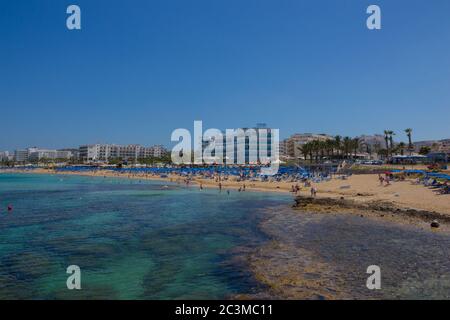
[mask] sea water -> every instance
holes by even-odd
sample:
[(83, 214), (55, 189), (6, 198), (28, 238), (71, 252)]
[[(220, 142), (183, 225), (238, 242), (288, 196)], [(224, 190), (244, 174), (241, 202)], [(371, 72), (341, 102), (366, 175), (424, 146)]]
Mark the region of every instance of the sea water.
[[(257, 282), (248, 261), (263, 260), (263, 274), (283, 278), (297, 275), (313, 284), (318, 283), (320, 287), (296, 288), (304, 298), (333, 297), (337, 298), (374, 299), (450, 299), (450, 236), (446, 232), (396, 223), (389, 220), (376, 220), (349, 214), (304, 214), (289, 208), (293, 202), (292, 195), (277, 193), (242, 192), (213, 189), (199, 190), (198, 186), (187, 187), (181, 184), (120, 178), (88, 177), (65, 175), (0, 174), (0, 299), (222, 299), (245, 296), (252, 297), (271, 297), (270, 284)], [(381, 290), (370, 290), (366, 287), (367, 269), (372, 264), (381, 268)], [(74, 264), (81, 268), (81, 290), (68, 290), (66, 268)], [(275, 243), (283, 244), (275, 247), (275, 251), (264, 250)], [(6, 211), (9, 204), (13, 205), (13, 212)], [(281, 293), (281, 297), (296, 297)], [(304, 269), (305, 264), (316, 267)]]
[[(290, 203), (292, 197), (281, 195), (231, 191), (229, 195), (225, 190), (211, 189), (199, 190), (197, 186), (188, 187), (174, 183), (143, 181), (118, 178), (88, 177), (65, 175), (1, 174), (0, 178), (0, 299), (197, 299), (217, 299), (254, 291), (258, 286), (248, 271), (232, 262), (232, 249), (241, 246), (256, 246), (266, 238), (258, 231), (258, 209), (273, 205)], [(68, 290), (66, 286), (67, 277), (66, 270), (71, 264), (81, 267), (81, 290)], [(13, 212), (7, 212), (8, 203), (13, 205)]]

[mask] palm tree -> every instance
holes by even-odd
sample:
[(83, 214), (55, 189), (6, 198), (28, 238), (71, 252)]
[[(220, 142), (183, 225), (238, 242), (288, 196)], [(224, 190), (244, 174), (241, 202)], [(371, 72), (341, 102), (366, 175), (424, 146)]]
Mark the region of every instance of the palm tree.
[(311, 141), (312, 150), (315, 154), (315, 159), (316, 163), (318, 162), (319, 154), (321, 146), (320, 145), (320, 141), (316, 140), (312, 140), (314, 141)]
[(330, 158), (332, 158), (334, 155), (334, 147), (335, 145), (333, 140), (328, 140), (324, 142), (326, 143), (325, 144), (327, 152), (327, 156)]
[(386, 146), (387, 154), (389, 154), (389, 132), (391, 131), (387, 130), (384, 130), (384, 137)]
[(359, 138), (358, 139), (357, 137), (352, 139), (351, 144), (353, 151), (354, 156), (356, 159), (360, 143)]
[(411, 156), (411, 154), (413, 149), (412, 138), (412, 129), (410, 128), (408, 128), (404, 130), (408, 137), (408, 149), (410, 153)]
[(388, 155), (392, 155), (393, 143), (393, 135), (395, 135), (394, 131), (390, 130), (384, 130), (385, 139), (386, 147)]
[(310, 154), (311, 146), (309, 143), (307, 143), (303, 144), (303, 145), (299, 147), (300, 152), (303, 154), (305, 162), (307, 160), (307, 156)]
[(346, 136), (343, 140), (343, 150), (346, 157), (349, 155), (352, 149), (352, 139), (350, 137)]
[(398, 145), (398, 149), (400, 150), (400, 153), (403, 157), (404, 153), (404, 150), (405, 146), (406, 146), (404, 142), (400, 142)]
[(336, 149), (337, 153), (338, 157), (339, 156), (341, 148), (342, 138), (340, 135), (338, 135), (334, 137), (334, 148)]
[(393, 140), (393, 136), (396, 135), (394, 131), (389, 131), (390, 136), (389, 137), (391, 151), (394, 147)]

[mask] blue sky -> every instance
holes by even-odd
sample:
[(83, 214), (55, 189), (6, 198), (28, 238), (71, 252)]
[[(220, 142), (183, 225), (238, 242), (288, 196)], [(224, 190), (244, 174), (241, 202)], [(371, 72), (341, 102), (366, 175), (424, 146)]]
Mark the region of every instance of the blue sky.
[[(352, 135), (379, 133), (388, 128), (398, 132), (398, 138), (404, 139), (403, 128), (412, 127), (414, 140), (450, 138), (450, 0), (421, 1), (413, 0), (380, 1), (376, 0), (144, 0), (123, 1), (83, 0), (17, 0), (0, 2), (0, 151), (31, 146), (58, 148), (96, 142), (153, 144), (160, 143), (170, 146), (170, 133), (177, 128), (193, 129), (193, 120), (203, 120), (204, 127), (224, 129), (251, 126), (260, 121), (279, 129), (282, 138), (296, 132), (322, 132), (331, 134)], [(369, 31), (366, 27), (366, 7), (376, 3), (382, 8), (382, 31)], [(80, 5), (82, 12), (82, 31), (69, 31), (66, 27), (66, 7), (71, 4)]]

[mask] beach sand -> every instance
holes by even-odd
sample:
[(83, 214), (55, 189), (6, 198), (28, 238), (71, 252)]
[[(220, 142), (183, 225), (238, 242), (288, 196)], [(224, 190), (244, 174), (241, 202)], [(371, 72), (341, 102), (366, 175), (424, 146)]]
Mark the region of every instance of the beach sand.
[[(392, 181), (390, 185), (380, 185), (377, 174), (360, 174), (358, 175), (353, 175), (344, 180), (338, 178), (334, 178), (329, 181), (311, 184), (317, 189), (317, 197), (337, 199), (344, 197), (344, 199), (364, 203), (377, 201), (391, 204), (396, 207), (407, 209), (424, 210), (438, 213), (450, 216), (450, 195), (438, 195), (433, 190), (422, 185), (413, 184), (415, 179), (407, 179), (403, 181)], [(264, 191), (289, 193), (296, 183), (288, 182), (272, 182), (250, 181), (241, 182), (236, 181), (236, 177), (230, 177), (229, 179), (221, 182), (222, 190), (236, 190), (245, 186), (245, 191)], [(170, 182), (185, 183), (185, 177), (173, 174), (169, 175), (165, 179), (158, 176), (138, 174), (119, 173), (112, 171), (103, 170), (94, 172), (59, 172), (57, 174), (70, 175), (97, 176), (95, 177), (116, 177), (132, 179), (165, 181)], [(219, 183), (213, 179), (207, 179), (194, 177), (190, 182), (190, 184), (202, 185), (203, 187), (218, 188)], [(310, 195), (310, 187), (305, 187), (300, 183), (298, 183), (301, 189), (297, 195), (301, 195), (305, 196)], [(56, 174), (54, 170), (42, 169), (30, 171), (30, 173), (51, 174)]]

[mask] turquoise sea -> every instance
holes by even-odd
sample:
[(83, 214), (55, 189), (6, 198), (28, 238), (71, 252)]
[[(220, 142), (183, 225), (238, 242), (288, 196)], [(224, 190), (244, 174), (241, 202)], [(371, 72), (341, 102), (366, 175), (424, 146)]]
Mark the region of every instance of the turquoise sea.
[[(212, 189), (199, 191), (195, 186), (187, 188), (182, 185), (123, 179), (56, 175), (2, 174), (0, 178), (0, 299), (82, 299), (86, 298), (107, 299), (207, 299), (229, 298), (236, 294), (251, 293), (258, 289), (258, 285), (244, 267), (238, 265), (233, 256), (243, 248), (255, 247), (266, 238), (257, 229), (260, 208), (291, 203), (291, 197), (283, 195), (233, 191), (229, 194)], [(81, 269), (81, 290), (68, 290), (66, 286), (66, 268), (70, 265), (78, 265)], [(13, 212), (7, 212), (8, 203), (13, 205)]]
[[(160, 182), (142, 181), (119, 178), (86, 177), (66, 175), (0, 174), (0, 299), (224, 299), (236, 297), (326, 299), (330, 298), (365, 299), (450, 299), (450, 234), (444, 230), (431, 230), (426, 224), (418, 225), (398, 224), (386, 219), (373, 219), (351, 214), (301, 214), (289, 208), (293, 201), (292, 196), (274, 193), (223, 191)], [(366, 286), (368, 265), (380, 266), (382, 273), (382, 290), (368, 290)], [(68, 290), (66, 268), (77, 264), (81, 269), (81, 290)], [(6, 211), (9, 204), (13, 205), (13, 212)], [(282, 290), (269, 290), (273, 284)], [(255, 278), (268, 280), (260, 284)]]

